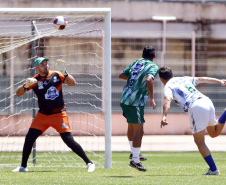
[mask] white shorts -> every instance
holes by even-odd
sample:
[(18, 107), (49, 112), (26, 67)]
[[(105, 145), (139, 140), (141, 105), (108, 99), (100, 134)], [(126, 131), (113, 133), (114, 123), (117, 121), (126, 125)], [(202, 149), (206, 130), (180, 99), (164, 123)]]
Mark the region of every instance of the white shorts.
[(194, 134), (206, 129), (207, 126), (212, 126), (216, 125), (215, 110), (214, 106), (211, 100), (207, 97), (202, 97), (204, 98), (198, 99), (194, 102), (189, 110), (189, 115), (191, 130), (192, 134)]

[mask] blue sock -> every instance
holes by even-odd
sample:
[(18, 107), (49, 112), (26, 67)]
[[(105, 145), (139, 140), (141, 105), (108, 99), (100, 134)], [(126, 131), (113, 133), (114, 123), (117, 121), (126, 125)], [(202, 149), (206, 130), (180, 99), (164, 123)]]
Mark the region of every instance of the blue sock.
[(206, 162), (209, 166), (211, 171), (213, 171), (217, 170), (217, 168), (214, 161), (212, 157), (212, 155), (210, 155), (204, 158)]
[(225, 124), (226, 120), (226, 111), (224, 111), (224, 112), (220, 117), (218, 120), (219, 123), (224, 124)]

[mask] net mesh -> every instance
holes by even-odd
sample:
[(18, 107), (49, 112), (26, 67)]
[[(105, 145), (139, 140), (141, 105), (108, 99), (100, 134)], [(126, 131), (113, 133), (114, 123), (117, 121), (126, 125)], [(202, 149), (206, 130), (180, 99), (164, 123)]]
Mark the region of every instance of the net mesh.
[[(73, 88), (63, 84), (63, 92), (71, 129), (75, 140), (79, 143), (87, 153), (91, 160), (95, 162), (97, 167), (104, 167), (104, 149), (104, 118), (103, 95), (104, 90), (103, 83), (103, 56), (104, 49), (103, 42), (104, 34), (103, 30), (104, 24), (104, 15), (89, 14), (79, 15), (60, 14), (68, 20), (67, 28), (61, 31), (54, 29), (53, 20), (57, 15), (1, 15), (0, 24), (1, 28), (0, 39), (0, 81), (1, 85), (0, 94), (0, 164), (3, 166), (17, 166), (21, 161), (21, 154), (23, 146), (24, 138), (32, 121), (33, 114), (38, 112), (37, 98), (30, 91), (19, 97), (16, 96), (16, 88), (23, 83), (28, 78), (33, 76), (32, 71), (32, 62), (35, 58), (43, 56), (49, 58), (50, 70), (57, 70), (56, 65), (56, 60), (61, 59), (65, 60), (67, 70), (75, 79), (77, 83)], [(59, 135), (53, 128), (49, 128), (44, 134), (37, 139), (36, 144), (37, 155), (35, 156), (38, 166), (83, 166), (84, 162), (76, 155), (64, 144)], [(28, 166), (32, 164), (32, 155), (30, 155)], [(35, 50), (35, 54), (31, 52)]]

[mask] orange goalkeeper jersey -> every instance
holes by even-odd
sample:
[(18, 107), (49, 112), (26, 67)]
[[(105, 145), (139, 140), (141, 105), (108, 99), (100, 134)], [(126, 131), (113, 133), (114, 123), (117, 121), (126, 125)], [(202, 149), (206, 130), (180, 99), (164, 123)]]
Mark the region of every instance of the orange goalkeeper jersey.
[(67, 110), (66, 109), (62, 93), (62, 83), (64, 82), (65, 78), (60, 72), (56, 71), (49, 71), (48, 75), (44, 77), (43, 77), (38, 74), (33, 77), (38, 81), (34, 84), (28, 87), (29, 90), (32, 89), (38, 98), (39, 112), (43, 114), (48, 115), (54, 114), (62, 112)]

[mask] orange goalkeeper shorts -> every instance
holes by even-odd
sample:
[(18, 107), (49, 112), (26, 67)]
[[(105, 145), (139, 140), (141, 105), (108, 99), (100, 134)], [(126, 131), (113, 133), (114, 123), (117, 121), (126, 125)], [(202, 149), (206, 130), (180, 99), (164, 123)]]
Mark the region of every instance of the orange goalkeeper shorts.
[(58, 133), (71, 132), (68, 120), (67, 113), (65, 112), (63, 112), (51, 115), (45, 115), (39, 112), (38, 112), (33, 120), (31, 125), (30, 128), (41, 130), (43, 134), (49, 127), (53, 127)]

